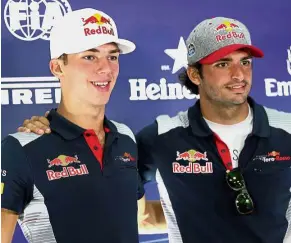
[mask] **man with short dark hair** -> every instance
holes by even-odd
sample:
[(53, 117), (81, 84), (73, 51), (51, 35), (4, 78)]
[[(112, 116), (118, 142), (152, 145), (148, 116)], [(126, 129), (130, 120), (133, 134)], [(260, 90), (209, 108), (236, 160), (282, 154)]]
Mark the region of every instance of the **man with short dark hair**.
[(266, 108), (256, 103), (249, 95), (252, 85), (253, 57), (263, 57), (263, 52), (251, 44), (250, 34), (246, 26), (237, 20), (221, 17), (203, 21), (195, 27), (186, 41), (187, 48), (188, 69), (178, 77), (186, 87), (193, 92), (200, 95), (200, 100), (186, 111), (172, 117), (165, 115), (159, 116), (153, 124), (143, 129), (137, 136), (139, 152), (139, 172), (144, 182), (155, 180), (157, 181), (162, 203), (169, 229), (169, 238), (171, 242), (198, 243), (212, 242), (231, 243), (268, 243), (291, 242), (291, 226), (290, 222), (291, 200), (291, 114), (289, 114)]

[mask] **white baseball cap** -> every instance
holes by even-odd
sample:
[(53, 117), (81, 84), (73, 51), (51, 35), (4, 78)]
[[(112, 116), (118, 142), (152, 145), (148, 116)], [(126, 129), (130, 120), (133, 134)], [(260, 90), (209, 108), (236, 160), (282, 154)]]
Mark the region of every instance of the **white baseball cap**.
[(111, 17), (101, 11), (90, 8), (86, 8), (67, 13), (66, 15), (57, 20), (50, 33), (50, 51), (51, 59), (60, 57), (63, 53), (70, 54), (78, 53), (112, 42), (117, 44), (122, 54), (126, 54), (134, 51), (136, 47), (134, 43), (124, 39), (119, 39), (116, 25)]

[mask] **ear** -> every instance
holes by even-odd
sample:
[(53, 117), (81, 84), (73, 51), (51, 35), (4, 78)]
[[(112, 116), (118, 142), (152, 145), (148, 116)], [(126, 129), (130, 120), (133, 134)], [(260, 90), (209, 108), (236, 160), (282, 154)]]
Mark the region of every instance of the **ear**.
[(195, 85), (199, 86), (201, 82), (201, 78), (197, 69), (193, 67), (188, 67), (187, 70), (187, 74), (189, 78)]
[(53, 75), (59, 79), (64, 76), (63, 67), (64, 66), (62, 62), (62, 60), (56, 59), (52, 59), (49, 64), (50, 70)]

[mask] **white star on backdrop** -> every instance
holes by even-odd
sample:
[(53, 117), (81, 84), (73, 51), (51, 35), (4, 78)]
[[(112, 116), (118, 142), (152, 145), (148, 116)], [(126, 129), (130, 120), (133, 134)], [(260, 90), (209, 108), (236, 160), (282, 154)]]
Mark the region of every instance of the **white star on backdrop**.
[(173, 59), (174, 59), (174, 63), (172, 71), (172, 74), (176, 73), (178, 71), (182, 68), (187, 68), (187, 50), (185, 42), (183, 38), (184, 37), (180, 37), (179, 43), (177, 49), (166, 49), (164, 52)]

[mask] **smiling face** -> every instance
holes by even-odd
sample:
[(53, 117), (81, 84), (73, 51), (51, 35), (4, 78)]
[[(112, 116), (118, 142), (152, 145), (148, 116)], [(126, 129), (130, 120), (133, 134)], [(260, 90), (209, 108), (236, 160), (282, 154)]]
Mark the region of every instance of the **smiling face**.
[(70, 102), (86, 104), (94, 106), (105, 106), (109, 100), (112, 91), (115, 85), (119, 72), (119, 57), (120, 51), (115, 43), (110, 43), (82, 52), (74, 54), (67, 54), (67, 63), (60, 59), (55, 59), (50, 62), (50, 67), (53, 74), (60, 79), (62, 94), (62, 99)]
[(202, 72), (203, 72), (203, 78), (197, 77), (197, 73), (189, 67), (188, 71), (188, 75), (192, 82), (199, 86), (199, 90), (200, 98), (207, 100), (212, 103), (218, 103), (226, 106), (239, 105), (245, 103), (251, 88), (252, 82), (252, 59), (248, 52), (243, 50), (238, 50), (211, 64), (204, 64)]

